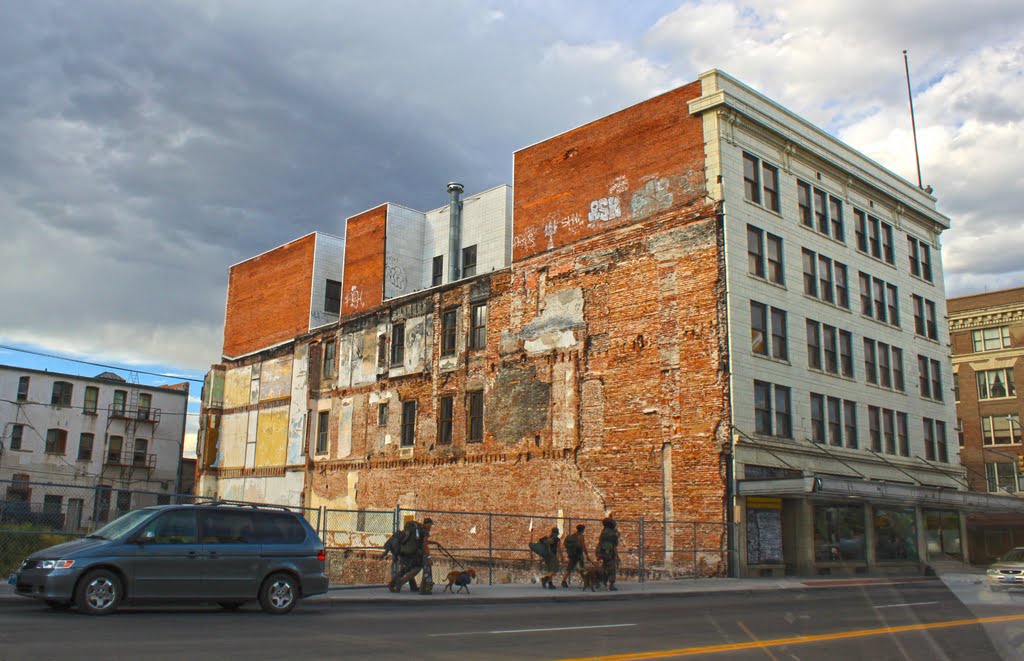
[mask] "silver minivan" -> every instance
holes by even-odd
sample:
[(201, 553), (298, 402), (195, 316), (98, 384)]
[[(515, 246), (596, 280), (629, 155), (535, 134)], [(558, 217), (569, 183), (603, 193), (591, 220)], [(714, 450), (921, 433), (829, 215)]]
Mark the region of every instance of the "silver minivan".
[(279, 614), (289, 613), (301, 598), (327, 592), (324, 547), (315, 530), (303, 517), (287, 509), (214, 503), (201, 505), (175, 505), (151, 507), (129, 512), (88, 536), (31, 554), (8, 580), (17, 594), (43, 601), (54, 608), (75, 607), (83, 613), (98, 615), (113, 613), (123, 603), (147, 603), (183, 601), (215, 603), (226, 609), (236, 609), (248, 602), (258, 601), (266, 613)]

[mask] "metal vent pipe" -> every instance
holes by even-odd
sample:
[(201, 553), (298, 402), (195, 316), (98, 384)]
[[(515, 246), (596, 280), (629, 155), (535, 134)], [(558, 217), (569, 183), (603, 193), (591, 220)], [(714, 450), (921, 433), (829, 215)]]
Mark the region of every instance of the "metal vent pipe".
[(463, 184), (452, 182), (448, 184), (447, 189), (451, 197), (450, 210), (449, 243), (449, 281), (454, 282), (460, 279), (461, 246), (462, 204), (460, 196), (464, 189)]

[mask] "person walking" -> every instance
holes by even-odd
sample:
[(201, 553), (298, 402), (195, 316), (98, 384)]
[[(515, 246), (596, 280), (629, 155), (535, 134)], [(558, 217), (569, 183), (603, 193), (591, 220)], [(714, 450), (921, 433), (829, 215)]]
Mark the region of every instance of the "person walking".
[(567, 568), (561, 582), (563, 588), (569, 588), (569, 581), (574, 569), (578, 569), (582, 582), (586, 564), (589, 560), (584, 537), (585, 525), (579, 524), (575, 528), (575, 533), (569, 535), (563, 540), (563, 545), (568, 562)]
[(553, 582), (553, 578), (559, 573), (559, 558), (558, 554), (560, 542), (560, 532), (557, 527), (553, 527), (548, 535), (538, 540), (538, 545), (542, 549), (543, 553), (538, 553), (541, 557), (543, 562), (545, 574), (541, 578), (541, 583), (543, 588), (556, 589)]
[(615, 520), (609, 516), (602, 520), (602, 527), (595, 554), (602, 564), (602, 570), (606, 578), (609, 591), (615, 591), (616, 573), (618, 561), (617, 549), (620, 537)]
[[(398, 554), (399, 560), (398, 576), (389, 583), (389, 591), (394, 592), (400, 592), (403, 585), (408, 582), (412, 588), (415, 584), (415, 576), (428, 565), (429, 557), (429, 548), (425, 541), (428, 537), (433, 523), (430, 518), (425, 518), (422, 525), (412, 520), (406, 523), (400, 537)], [(429, 573), (425, 572), (423, 580), (419, 588), (420, 594), (431, 594), (428, 586)]]

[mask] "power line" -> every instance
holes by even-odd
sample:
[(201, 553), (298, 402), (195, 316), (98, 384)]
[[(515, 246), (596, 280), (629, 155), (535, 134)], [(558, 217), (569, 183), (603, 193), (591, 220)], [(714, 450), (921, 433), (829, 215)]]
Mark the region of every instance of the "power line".
[(137, 373), (146, 375), (179, 380), (183, 380), (198, 383), (204, 383), (204, 379), (199, 379), (177, 375), (158, 373), (112, 365), (82, 360), (15, 347), (4, 345), (0, 345), (0, 349), (29, 354), (54, 359), (84, 364), (99, 367)]

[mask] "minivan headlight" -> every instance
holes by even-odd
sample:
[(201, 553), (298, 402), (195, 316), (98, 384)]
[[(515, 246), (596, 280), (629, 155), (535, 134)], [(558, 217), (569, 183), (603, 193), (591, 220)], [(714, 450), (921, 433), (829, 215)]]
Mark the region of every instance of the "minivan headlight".
[(41, 560), (37, 566), (41, 569), (64, 569), (72, 567), (75, 561), (73, 560)]

